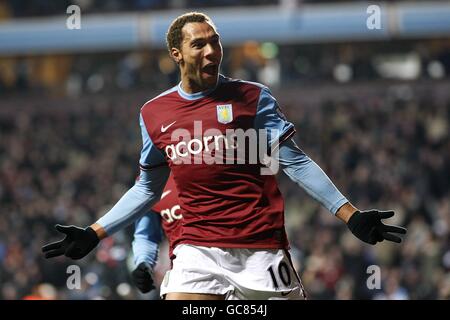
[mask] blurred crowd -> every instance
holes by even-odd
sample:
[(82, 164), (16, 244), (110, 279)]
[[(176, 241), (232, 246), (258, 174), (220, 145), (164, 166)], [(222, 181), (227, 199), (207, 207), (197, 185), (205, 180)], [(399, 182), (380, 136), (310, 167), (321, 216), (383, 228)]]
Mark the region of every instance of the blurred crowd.
[[(273, 88), (281, 87), (294, 82), (300, 84), (321, 84), (325, 81), (348, 83), (383, 79), (406, 80), (445, 79), (450, 77), (450, 38), (438, 38), (426, 40), (408, 40), (388, 42), (355, 43), (303, 44), (279, 44), (268, 42), (249, 41), (236, 46), (224, 47), (224, 57), (221, 69), (223, 73), (231, 76), (265, 83)], [(55, 96), (67, 95), (74, 97), (80, 97), (86, 94), (97, 93), (105, 94), (122, 90), (151, 88), (155, 90), (162, 90), (178, 82), (178, 69), (168, 54), (166, 49), (152, 50), (143, 49), (134, 51), (82, 54), (59, 54), (24, 56), (0, 57), (0, 94), (49, 93)]]
[[(395, 210), (396, 215), (390, 222), (408, 227), (408, 233), (402, 245), (385, 242), (374, 247), (364, 245), (351, 235), (341, 222), (330, 215), (323, 209), (311, 203), (283, 176), (282, 185), (287, 196), (287, 223), (293, 248), (305, 286), (314, 299), (450, 299), (450, 98), (449, 83), (432, 82), (425, 85), (400, 84), (380, 85), (372, 84), (333, 88), (325, 86), (312, 88), (308, 95), (320, 95), (321, 99), (306, 101), (301, 96), (296, 99), (292, 94), (285, 102), (288, 117), (296, 122), (298, 143), (332, 178), (335, 183), (351, 202), (361, 209), (377, 208)], [(381, 269), (381, 290), (374, 290), (370, 283), (374, 266)]]
[[(284, 86), (273, 91), (288, 117), (297, 127), (296, 140), (303, 150), (321, 166), (353, 204), (362, 209), (376, 208), (397, 211), (392, 223), (408, 227), (408, 233), (401, 245), (384, 242), (374, 247), (364, 244), (354, 237), (341, 222), (310, 198), (281, 173), (278, 179), (286, 201), (286, 222), (294, 260), (310, 299), (450, 299), (450, 96), (449, 83), (444, 80), (429, 80), (420, 82), (376, 82), (365, 84), (332, 84), (320, 86)], [(143, 296), (131, 283), (130, 272), (133, 267), (131, 252), (132, 226), (103, 241), (86, 259), (74, 262), (62, 257), (46, 261), (39, 250), (43, 244), (61, 238), (53, 228), (56, 223), (86, 226), (104, 214), (133, 183), (138, 170), (139, 151), (141, 146), (138, 116), (140, 106), (158, 92), (150, 87), (139, 90), (118, 91), (114, 94), (87, 94), (78, 98), (15, 94), (1, 99), (0, 114), (0, 299), (158, 299), (158, 290)], [(166, 243), (160, 251), (161, 263), (156, 270), (155, 277), (158, 286), (168, 265)], [(72, 265), (80, 267), (81, 279), (78, 288), (71, 287)], [(378, 269), (381, 277), (379, 285), (368, 278)]]

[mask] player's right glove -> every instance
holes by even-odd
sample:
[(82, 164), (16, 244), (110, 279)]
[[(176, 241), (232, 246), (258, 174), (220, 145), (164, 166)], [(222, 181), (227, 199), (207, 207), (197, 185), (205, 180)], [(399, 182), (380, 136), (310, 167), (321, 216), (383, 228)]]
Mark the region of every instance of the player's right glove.
[(64, 255), (75, 260), (81, 259), (94, 249), (100, 241), (95, 231), (90, 226), (84, 229), (74, 226), (64, 226), (59, 224), (55, 226), (58, 231), (66, 235), (64, 239), (53, 243), (48, 244), (42, 247), (42, 251), (45, 255), (46, 258), (50, 258)]
[(141, 262), (133, 272), (132, 273), (131, 272), (133, 281), (138, 288), (142, 293), (147, 293), (154, 289), (155, 287), (153, 281), (152, 273), (152, 269), (150, 265), (149, 264), (145, 262)]
[(382, 242), (384, 240), (400, 243), (401, 242), (401, 238), (391, 233), (406, 234), (407, 230), (404, 228), (396, 226), (383, 224), (381, 220), (392, 217), (395, 213), (392, 211), (380, 211), (373, 209), (366, 211), (357, 211), (352, 215), (347, 223), (348, 227), (354, 235), (364, 242), (374, 245), (378, 242)]

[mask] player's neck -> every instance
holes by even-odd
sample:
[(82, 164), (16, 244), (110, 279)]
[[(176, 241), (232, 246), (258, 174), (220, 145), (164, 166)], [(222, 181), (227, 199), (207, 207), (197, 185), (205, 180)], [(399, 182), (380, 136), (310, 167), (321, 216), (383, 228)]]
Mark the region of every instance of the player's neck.
[(186, 77), (182, 77), (181, 82), (181, 87), (184, 92), (188, 94), (193, 94), (201, 92), (207, 91), (214, 88), (215, 86), (216, 85), (205, 86), (201, 86), (193, 80)]

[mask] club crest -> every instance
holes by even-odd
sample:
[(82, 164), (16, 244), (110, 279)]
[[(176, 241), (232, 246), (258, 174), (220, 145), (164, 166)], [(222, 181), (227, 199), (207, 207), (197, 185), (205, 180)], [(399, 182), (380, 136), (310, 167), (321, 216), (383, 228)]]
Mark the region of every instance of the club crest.
[(233, 121), (233, 115), (232, 108), (232, 104), (228, 104), (226, 105), (217, 105), (217, 118), (219, 123), (227, 124)]

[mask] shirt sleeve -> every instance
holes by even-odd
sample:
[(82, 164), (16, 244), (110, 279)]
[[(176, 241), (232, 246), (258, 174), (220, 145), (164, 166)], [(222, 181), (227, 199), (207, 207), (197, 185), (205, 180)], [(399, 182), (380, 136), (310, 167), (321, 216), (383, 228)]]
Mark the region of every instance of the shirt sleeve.
[(170, 170), (168, 166), (160, 166), (147, 171), (141, 170), (140, 177), (134, 186), (126, 192), (118, 202), (114, 205), (112, 209), (99, 219), (97, 222), (102, 227), (109, 236), (132, 223), (146, 213), (160, 198), (163, 190), (170, 174)]
[(139, 119), (141, 130), (143, 145), (140, 157), (140, 164), (141, 170), (149, 170), (156, 167), (160, 166), (167, 165), (167, 163), (162, 153), (153, 143), (149, 135), (143, 119), (142, 114), (140, 114), (140, 119)]
[(348, 201), (341, 193), (321, 168), (302, 151), (291, 138), (280, 145), (279, 152), (279, 161), (281, 166), (290, 179), (295, 182), (307, 192), (311, 196), (318, 201), (331, 212), (335, 214), (340, 207)]
[(162, 239), (162, 234), (161, 219), (160, 215), (151, 210), (135, 222), (135, 226), (134, 239), (132, 243), (132, 247), (135, 266), (138, 266), (140, 263), (145, 262), (149, 264), (153, 268), (156, 264), (158, 256), (159, 244)]
[(295, 129), (293, 124), (287, 120), (277, 102), (275, 98), (271, 94), (270, 90), (266, 87), (262, 87), (257, 107), (255, 121), (255, 128), (258, 130), (265, 129), (267, 135), (268, 145), (272, 150), (295, 134)]

